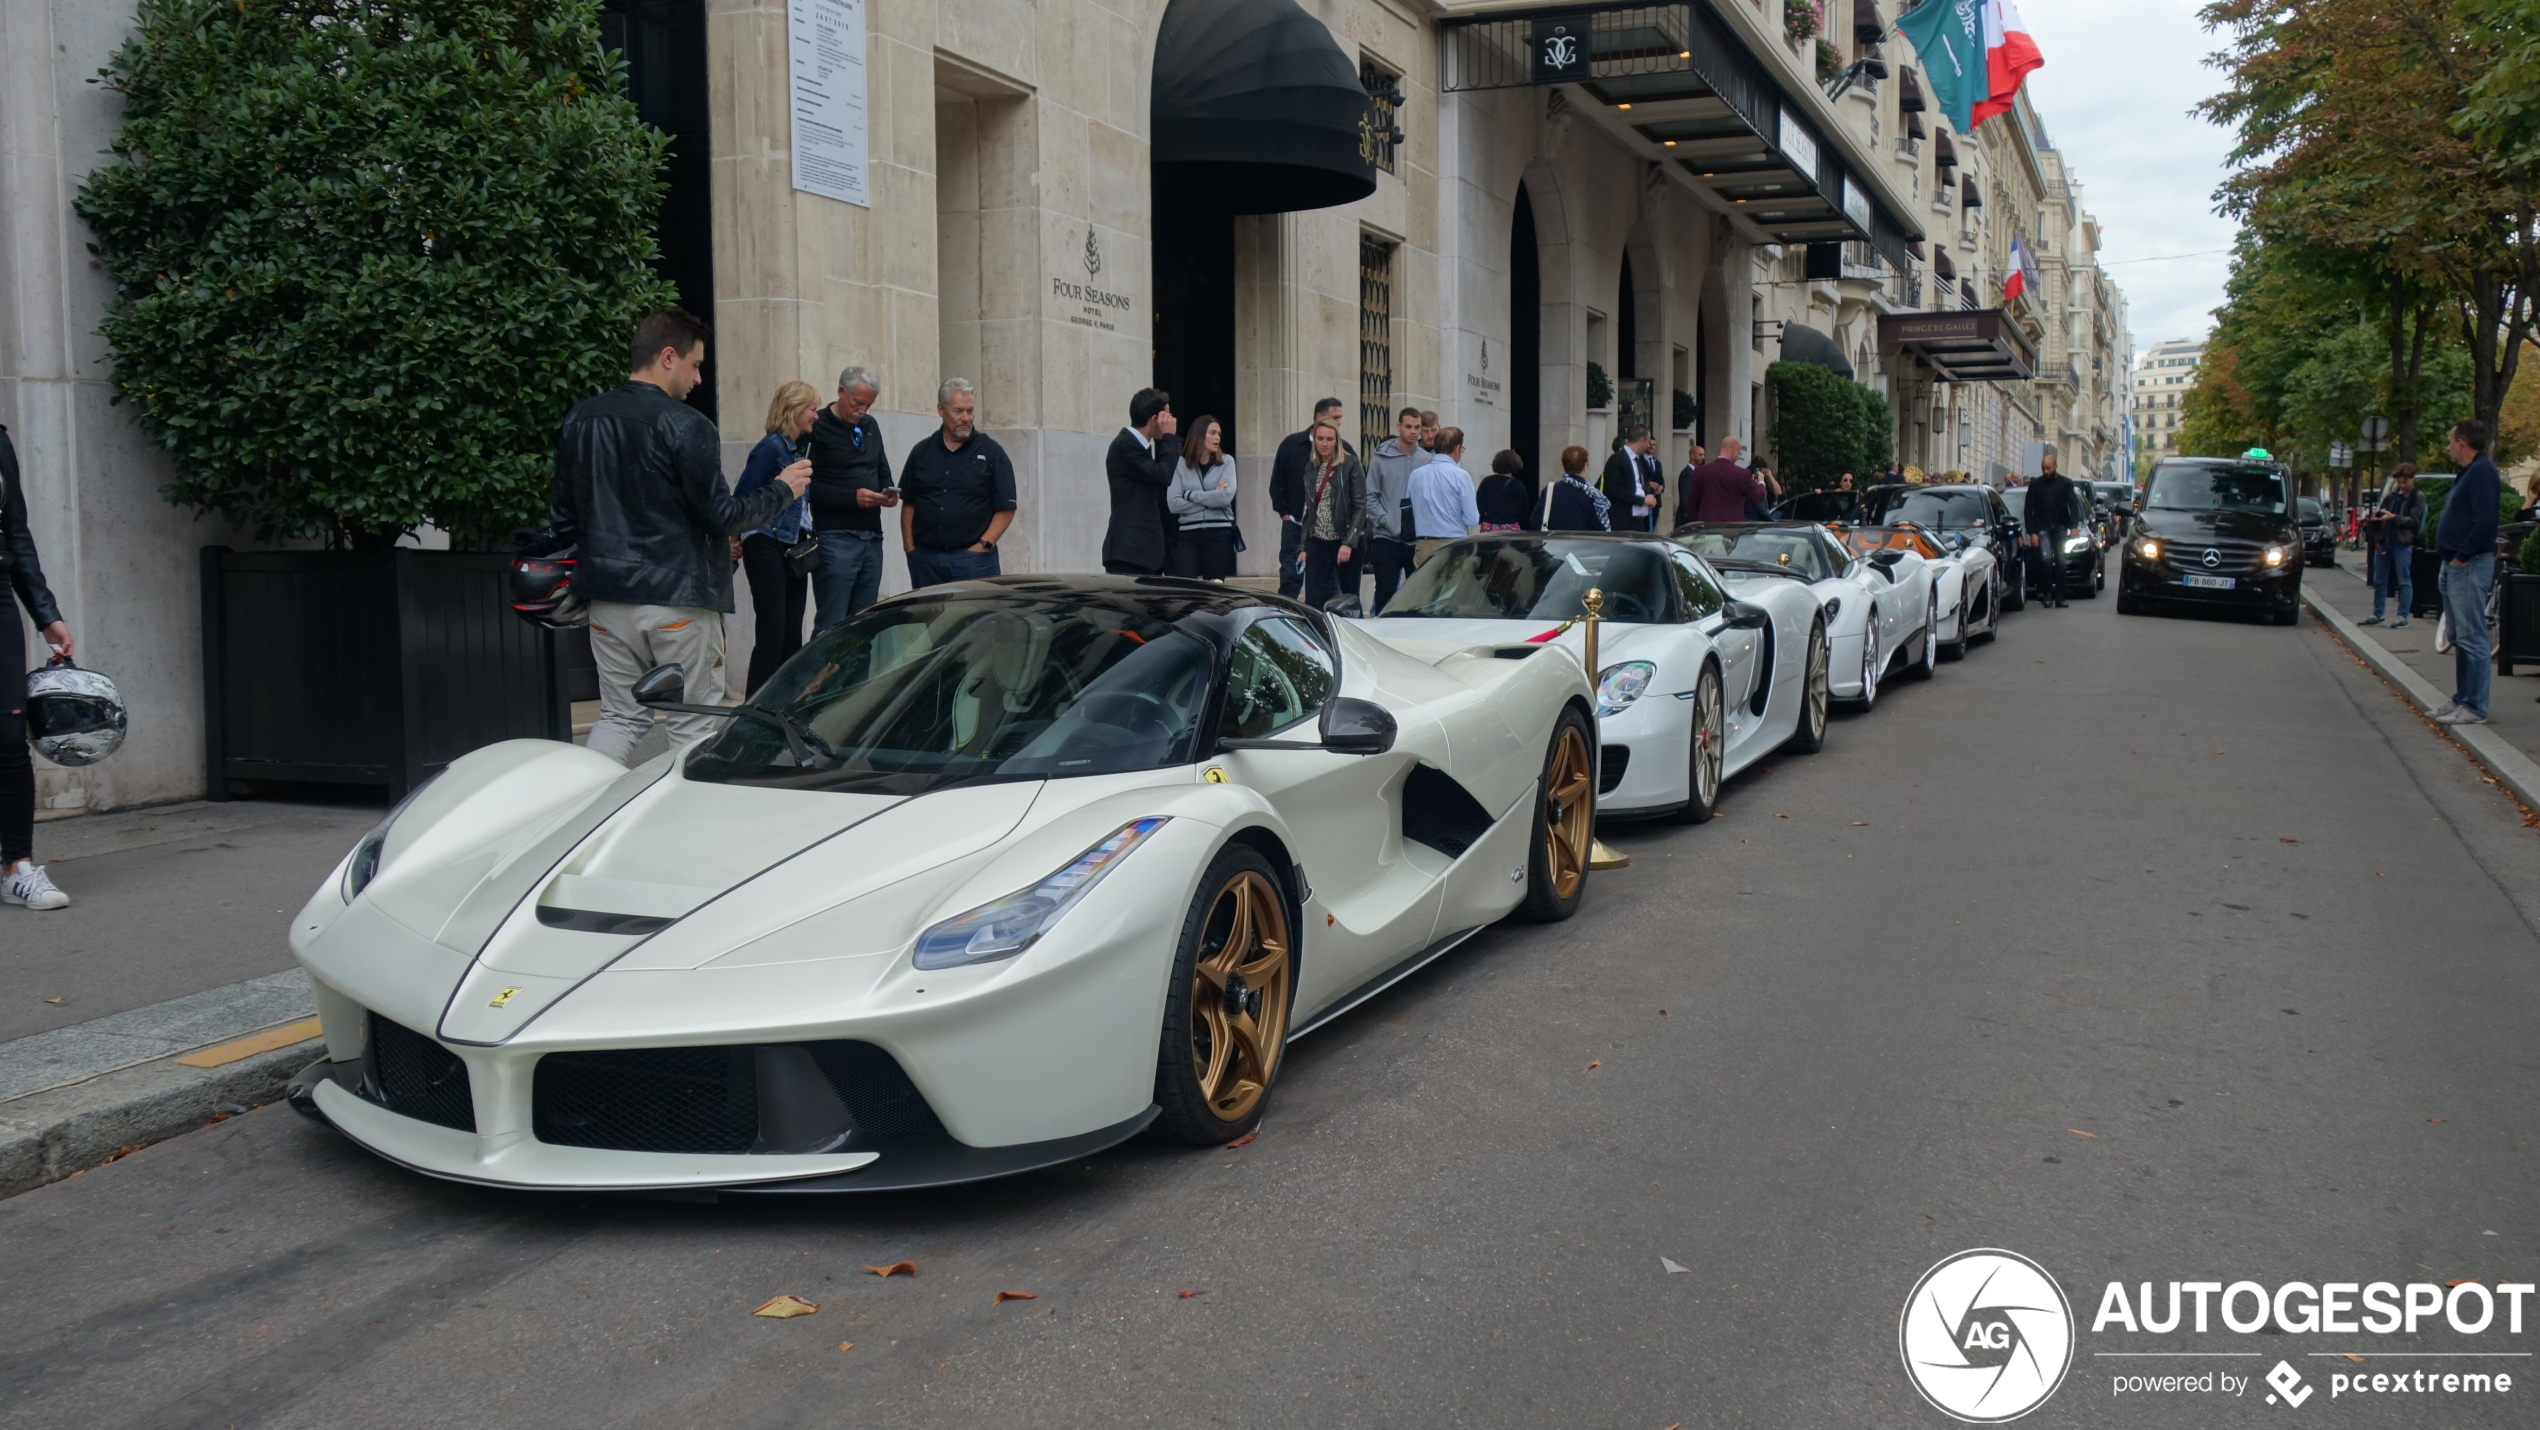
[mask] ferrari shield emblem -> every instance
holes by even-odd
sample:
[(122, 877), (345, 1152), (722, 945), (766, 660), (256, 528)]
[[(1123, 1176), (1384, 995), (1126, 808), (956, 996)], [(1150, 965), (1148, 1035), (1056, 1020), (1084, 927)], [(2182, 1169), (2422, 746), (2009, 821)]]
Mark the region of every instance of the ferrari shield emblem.
[(1214, 784), (1228, 784), (1230, 779), (1222, 767), (1211, 766), (1202, 773), (1204, 782)]

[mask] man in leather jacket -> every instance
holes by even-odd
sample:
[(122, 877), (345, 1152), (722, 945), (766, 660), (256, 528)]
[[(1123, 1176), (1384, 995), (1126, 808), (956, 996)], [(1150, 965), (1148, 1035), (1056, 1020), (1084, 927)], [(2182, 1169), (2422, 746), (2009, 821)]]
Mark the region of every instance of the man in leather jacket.
[(2041, 457), (2041, 475), (2028, 484), (2021, 515), (2025, 534), (2023, 541), (2034, 550), (2040, 573), (2045, 603), (2054, 608), (2064, 608), (2063, 584), (2065, 564), (2062, 546), (2066, 536), (2083, 525), (2087, 512), (2086, 498), (2082, 497), (2071, 480), (2058, 473), (2056, 457), (2050, 453)]
[[(590, 600), (590, 630), (603, 710), (588, 747), (623, 762), (650, 729), (653, 712), (636, 703), (631, 688), (645, 670), (672, 661), (684, 667), (687, 703), (719, 704), (723, 694), (724, 615), (733, 610), (730, 541), (774, 518), (809, 486), (809, 462), (797, 461), (746, 498), (736, 498), (722, 475), (718, 433), (712, 421), (682, 401), (700, 380), (709, 331), (703, 323), (675, 307), (647, 316), (635, 330), (628, 383), (575, 405), (563, 421), (549, 496), (549, 520), (559, 539), (578, 547), (577, 586)], [(671, 715), (673, 745), (704, 739), (721, 723), (713, 716)]]

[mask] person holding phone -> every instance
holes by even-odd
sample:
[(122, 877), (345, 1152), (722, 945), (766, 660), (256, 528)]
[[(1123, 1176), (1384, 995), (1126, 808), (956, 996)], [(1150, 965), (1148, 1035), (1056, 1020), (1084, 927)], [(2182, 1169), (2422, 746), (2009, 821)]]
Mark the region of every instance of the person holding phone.
[[(812, 531), (807, 498), (797, 498), (772, 521), (745, 534), (736, 544), (753, 600), (754, 639), (744, 693), (753, 695), (775, 669), (800, 648), (810, 581), (789, 567), (784, 554)], [(803, 448), (820, 406), (815, 388), (796, 379), (781, 384), (771, 401), (762, 440), (749, 454), (734, 494), (743, 498), (776, 479), (776, 474), (803, 457)]]
[(882, 430), (870, 411), (879, 394), (880, 374), (869, 367), (850, 366), (840, 373), (836, 401), (816, 417), (809, 433), (810, 509), (814, 528), (820, 537), (820, 562), (811, 579), (816, 627), (825, 630), (870, 605), (878, 598), (884, 551), (880, 509), (898, 505), (899, 493), (883, 443)]

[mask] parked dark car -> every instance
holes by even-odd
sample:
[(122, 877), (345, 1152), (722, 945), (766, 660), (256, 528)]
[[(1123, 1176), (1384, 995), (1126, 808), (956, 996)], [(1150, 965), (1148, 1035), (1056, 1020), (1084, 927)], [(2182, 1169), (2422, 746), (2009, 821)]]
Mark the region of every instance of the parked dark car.
[(2336, 566), (2336, 531), (2320, 501), (2315, 498), (2303, 497), (2297, 499), (2297, 522), (2301, 531), (2305, 566)]
[(2196, 604), (2253, 611), (2288, 626), (2298, 621), (2303, 541), (2288, 471), (2279, 464), (2215, 458), (2172, 458), (2155, 466), (2122, 556), (2117, 609), (2124, 614), (2144, 614), (2155, 604)]
[(1864, 495), (1861, 520), (1864, 524), (1890, 526), (1910, 523), (1921, 527), (1946, 543), (1959, 540), (1986, 546), (1994, 553), (1997, 569), (2005, 574), (2002, 609), (2022, 610), (2024, 582), (2008, 575), (2022, 569), (2019, 513), (1994, 489), (1976, 484), (1876, 486)]

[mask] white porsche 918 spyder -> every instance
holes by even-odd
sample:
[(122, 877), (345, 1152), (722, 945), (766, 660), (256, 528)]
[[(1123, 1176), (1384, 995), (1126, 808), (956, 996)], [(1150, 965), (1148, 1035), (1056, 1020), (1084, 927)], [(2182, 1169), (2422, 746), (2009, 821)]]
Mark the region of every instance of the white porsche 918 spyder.
[(1931, 572), (1925, 559), (1906, 551), (1857, 553), (1846, 544), (1846, 537), (1814, 522), (1696, 523), (1677, 528), (1673, 539), (1710, 560), (1743, 599), (1751, 591), (1797, 581), (1820, 603), (1829, 638), (1832, 697), (1870, 708), (1891, 665), (1904, 657), (1908, 676), (1928, 678), (1937, 652), (1938, 610)]
[(389, 1160), (446, 1179), (519, 1188), (812, 1191), (897, 1189), (1002, 1175), (1075, 1159), (1149, 1128), (1193, 1145), (1232, 1142), (1257, 1124), (1289, 1042), (1506, 914), (1566, 918), (1583, 900), (1595, 807), (1593, 687), (1570, 656), (1422, 643), (1413, 654), (1294, 603), (1189, 581), (1018, 575), (932, 588), (891, 599), (817, 636), (742, 707), (682, 706), (676, 666), (650, 671), (637, 688), (646, 704), (734, 717), (710, 739), (631, 771), (569, 744), (521, 739), (472, 752), (415, 793), (359, 844), (294, 921), (291, 942), (314, 985), (328, 1053), (290, 1085), (294, 1106)]
[(1923, 562), (1929, 571), (1938, 615), (1936, 654), (1949, 661), (1964, 658), (1971, 640), (1994, 638), (2005, 602), (1999, 564), (1989, 544), (1972, 540), (1970, 532), (1937, 532), (1910, 521), (1882, 527), (1850, 527), (1837, 534), (1847, 549), (1875, 561), (1883, 551), (1902, 551)]
[(1821, 749), (1827, 730), (1828, 656), (1825, 627), (1815, 599), (1801, 588), (1773, 586), (1733, 593), (1720, 574), (1686, 548), (1657, 535), (1620, 533), (1493, 533), (1444, 546), (1408, 576), (1384, 612), (1357, 625), (1392, 642), (1430, 650), (1493, 642), (1506, 651), (1550, 643), (1584, 654), (1585, 627), (1573, 624), (1591, 588), (1603, 592), (1597, 692), (1601, 813), (1623, 817), (1668, 815), (1695, 822), (1710, 818), (1723, 780), (1787, 743), (1806, 753)]

